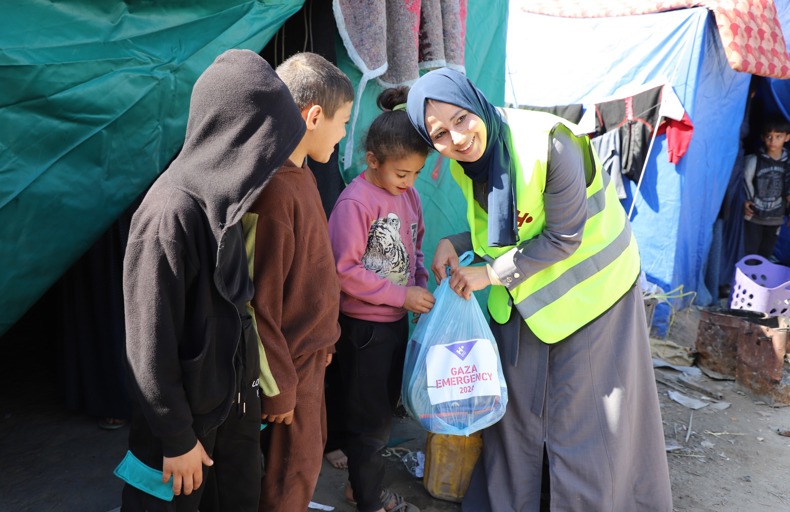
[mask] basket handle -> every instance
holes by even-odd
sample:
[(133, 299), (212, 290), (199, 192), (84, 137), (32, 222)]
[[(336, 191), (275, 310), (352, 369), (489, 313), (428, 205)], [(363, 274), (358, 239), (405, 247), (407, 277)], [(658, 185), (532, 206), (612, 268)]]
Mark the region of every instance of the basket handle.
[(759, 266), (770, 262), (762, 256), (758, 254), (750, 254), (743, 257), (738, 263), (738, 265), (747, 268), (754, 268)]

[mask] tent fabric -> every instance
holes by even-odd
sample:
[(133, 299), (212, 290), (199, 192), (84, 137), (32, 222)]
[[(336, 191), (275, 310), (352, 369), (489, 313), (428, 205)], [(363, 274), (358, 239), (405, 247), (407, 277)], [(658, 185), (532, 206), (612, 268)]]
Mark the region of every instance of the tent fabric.
[(362, 74), (357, 87), (356, 99), (350, 126), (351, 137), (347, 138), (344, 153), (344, 168), (348, 169), (351, 165), (357, 122), (362, 96), (369, 81), (376, 78), (383, 87), (412, 84), (419, 76), (421, 69), (448, 67), (464, 72), (464, 50), (467, 9), (465, 0), (333, 0), (334, 14), (341, 38), (350, 58)]
[(730, 65), (735, 71), (784, 79), (790, 78), (790, 60), (774, 0), (704, 0), (700, 1), (686, 0), (661, 1), (649, 0), (564, 0), (560, 2), (548, 0), (519, 0), (519, 8), (527, 12), (554, 16), (586, 18), (639, 15), (700, 6), (706, 7), (715, 13), (718, 30)]
[[(633, 210), (632, 223), (642, 259), (642, 268), (650, 281), (669, 291), (683, 285), (683, 290), (696, 292), (695, 304), (710, 304), (718, 292), (708, 290), (704, 279), (714, 223), (718, 216), (740, 145), (740, 122), (743, 118), (751, 75), (734, 71), (728, 63), (717, 26), (707, 8), (698, 7), (641, 15), (593, 18), (567, 18), (526, 13), (523, 9), (511, 9), (509, 26), (519, 28), (508, 31), (507, 88), (508, 102), (519, 105), (595, 104), (609, 99), (626, 97), (633, 88), (654, 82), (671, 85), (695, 128), (685, 155), (675, 165), (669, 161), (666, 135), (657, 135), (647, 161), (639, 191), (633, 181), (625, 180), (627, 197), (623, 202), (625, 209)], [(554, 41), (550, 52), (524, 52), (522, 48), (541, 47), (547, 41)], [(677, 306), (688, 305), (689, 297)]]
[(0, 25), (0, 176), (0, 334), (4, 333), (92, 244), (165, 167), (183, 142), (192, 83), (217, 55), (230, 48), (260, 50), (287, 18), (301, 7), (302, 0), (259, 1), (217, 0), (198, 2), (139, 3), (78, 1), (53, 3), (47, 0), (29, 0), (4, 13)]

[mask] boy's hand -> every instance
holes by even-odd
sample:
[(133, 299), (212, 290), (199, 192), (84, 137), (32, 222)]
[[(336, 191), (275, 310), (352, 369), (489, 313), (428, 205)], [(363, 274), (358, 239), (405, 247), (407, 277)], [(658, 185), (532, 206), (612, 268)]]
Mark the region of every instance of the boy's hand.
[(409, 311), (416, 313), (426, 313), (430, 311), (434, 305), (435, 299), (429, 291), (419, 286), (407, 286), (406, 298), (403, 307)]
[(202, 465), (213, 466), (213, 460), (208, 456), (201, 443), (198, 440), (195, 447), (185, 454), (175, 457), (163, 457), (163, 472), (162, 481), (166, 484), (173, 477), (173, 491), (176, 496), (183, 494), (188, 495), (201, 486), (203, 476)]
[(289, 412), (281, 414), (261, 414), (261, 419), (269, 423), (283, 423), (290, 426), (293, 420), (294, 410), (289, 411)]
[(452, 271), (459, 267), (459, 259), (454, 247), (446, 238), (439, 241), (432, 262), (431, 269), (438, 284), (447, 276), (446, 266), (450, 266)]
[(754, 204), (752, 201), (745, 201), (744, 206), (744, 214), (748, 216), (753, 216), (754, 214), (753, 208)]

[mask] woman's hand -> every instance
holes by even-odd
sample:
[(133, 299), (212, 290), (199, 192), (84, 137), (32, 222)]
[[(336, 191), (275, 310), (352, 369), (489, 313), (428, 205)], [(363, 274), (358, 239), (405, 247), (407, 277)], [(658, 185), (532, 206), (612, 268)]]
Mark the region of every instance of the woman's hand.
[(450, 283), (450, 287), (460, 296), (467, 300), (471, 298), (472, 292), (483, 289), (491, 284), (489, 276), (485, 266), (475, 266), (473, 267), (458, 267), (451, 272)]
[(447, 277), (446, 267), (450, 266), (452, 273), (459, 267), (459, 258), (452, 244), (446, 239), (441, 239), (438, 244), (432, 262), (431, 269), (434, 275), (436, 282), (439, 283)]

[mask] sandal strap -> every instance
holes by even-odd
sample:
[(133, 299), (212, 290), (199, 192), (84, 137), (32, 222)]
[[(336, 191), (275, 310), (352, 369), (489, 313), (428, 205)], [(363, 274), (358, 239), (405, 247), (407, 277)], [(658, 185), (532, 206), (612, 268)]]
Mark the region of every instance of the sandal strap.
[[(384, 489), (381, 493), (380, 497), (384, 509), (388, 512), (420, 512), (419, 508), (408, 502), (400, 495), (389, 489)], [(392, 504), (392, 509), (387, 507)]]
[(385, 489), (381, 491), (380, 498), (383, 507), (389, 512), (393, 509), (389, 509), (386, 507), (394, 501), (393, 507), (401, 504), (405, 501), (403, 497), (389, 489), (385, 487)]

